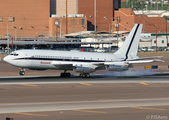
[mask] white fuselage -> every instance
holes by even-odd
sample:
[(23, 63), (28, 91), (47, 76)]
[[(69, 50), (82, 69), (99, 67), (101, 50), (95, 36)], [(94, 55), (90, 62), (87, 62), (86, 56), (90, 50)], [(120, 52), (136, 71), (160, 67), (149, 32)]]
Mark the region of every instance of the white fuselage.
[[(11, 54), (4, 58), (5, 61), (14, 66), (16, 66), (22, 68), (26, 68), (38, 70), (48, 69), (69, 70), (72, 70), (73, 68), (73, 64), (79, 65), (81, 64), (85, 64), (89, 66), (87, 67), (91, 67), (93, 65), (89, 63), (109, 62), (112, 62), (123, 61), (124, 58), (116, 55), (114, 54), (99, 53), (83, 52), (64, 51), (46, 50), (19, 50), (11, 53)], [(62, 67), (56, 66), (60, 64), (68, 65), (66, 67)], [(104, 68), (99, 68), (102, 69), (106, 69)]]

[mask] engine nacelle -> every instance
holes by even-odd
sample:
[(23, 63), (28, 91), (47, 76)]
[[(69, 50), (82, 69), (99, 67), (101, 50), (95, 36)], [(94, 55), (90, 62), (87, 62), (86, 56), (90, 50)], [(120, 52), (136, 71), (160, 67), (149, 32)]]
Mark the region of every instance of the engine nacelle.
[(90, 73), (95, 72), (95, 69), (87, 67), (85, 67), (77, 66), (73, 68), (73, 71), (81, 73)]
[(121, 65), (116, 64), (112, 65), (108, 65), (106, 66), (106, 70), (111, 71), (122, 71), (129, 70), (127, 69), (131, 66), (128, 64), (123, 63), (125, 64)]

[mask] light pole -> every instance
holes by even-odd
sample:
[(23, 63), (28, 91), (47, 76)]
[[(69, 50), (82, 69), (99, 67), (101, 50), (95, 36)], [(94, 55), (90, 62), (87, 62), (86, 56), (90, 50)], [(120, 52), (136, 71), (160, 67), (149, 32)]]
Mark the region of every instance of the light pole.
[(106, 19), (109, 25), (109, 53), (110, 51), (110, 26), (111, 26), (107, 18), (107, 17), (104, 16), (104, 19)]
[(15, 29), (15, 51), (16, 49), (16, 35), (17, 29)]
[(9, 40), (8, 27), (8, 22), (7, 24), (7, 52), (9, 55)]
[(120, 16), (115, 19), (116, 21), (115, 28), (116, 26), (117, 36), (117, 47), (118, 45), (118, 35), (119, 37), (118, 33), (119, 29), (119, 25), (120, 21), (121, 21)]
[(67, 0), (66, 1), (66, 34), (68, 34), (67, 27), (67, 11), (68, 13), (67, 8)]
[(157, 26), (156, 25), (152, 25), (156, 28), (156, 53), (157, 51)]
[(95, 23), (94, 21), (95, 25), (95, 35), (97, 30), (96, 23), (97, 18), (96, 20), (97, 13), (95, 12), (97, 12), (96, 3), (97, 5), (96, 0), (94, 2), (94, 19)]
[(61, 29), (62, 25), (60, 22), (60, 39), (62, 36), (61, 30), (62, 31)]
[(57, 43), (58, 31), (58, 24), (60, 23), (56, 22), (55, 21), (56, 29), (56, 41)]

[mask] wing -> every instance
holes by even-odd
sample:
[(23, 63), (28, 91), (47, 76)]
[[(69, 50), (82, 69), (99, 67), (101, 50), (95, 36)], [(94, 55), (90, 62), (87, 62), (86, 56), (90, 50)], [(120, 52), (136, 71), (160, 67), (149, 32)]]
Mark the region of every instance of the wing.
[(159, 62), (165, 62), (162, 60), (157, 59), (153, 60), (140, 60), (136, 59), (134, 60), (128, 61), (112, 62), (96, 62), (84, 63), (80, 62), (78, 63), (67, 61), (53, 61), (52, 63), (57, 69), (66, 70), (72, 70), (76, 72), (84, 73), (88, 73), (95, 72), (97, 70), (101, 69), (105, 69), (109, 71), (120, 71), (129, 70), (127, 69), (133, 67), (132, 64), (141, 63)]

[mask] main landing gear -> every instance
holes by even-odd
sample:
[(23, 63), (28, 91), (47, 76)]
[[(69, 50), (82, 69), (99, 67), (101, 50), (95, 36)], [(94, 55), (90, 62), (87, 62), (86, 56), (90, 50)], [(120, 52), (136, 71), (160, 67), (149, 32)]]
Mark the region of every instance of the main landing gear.
[(80, 73), (80, 75), (79, 76), (83, 78), (89, 78), (90, 76), (90, 74), (88, 73)]
[(62, 77), (70, 77), (71, 75), (71, 74), (66, 72), (67, 70), (64, 71), (64, 72), (59, 75)]
[(23, 76), (24, 74), (25, 76), (25, 69), (22, 68), (19, 73), (19, 74)]

